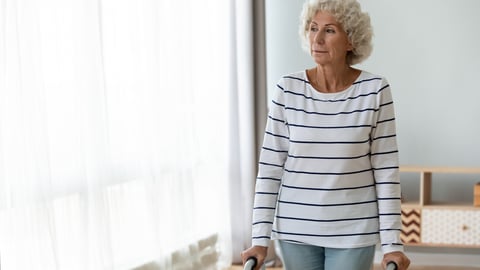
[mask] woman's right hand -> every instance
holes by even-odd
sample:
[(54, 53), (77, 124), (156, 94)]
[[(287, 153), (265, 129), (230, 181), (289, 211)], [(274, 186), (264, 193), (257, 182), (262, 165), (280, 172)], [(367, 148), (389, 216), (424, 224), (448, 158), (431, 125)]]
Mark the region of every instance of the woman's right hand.
[(242, 252), (241, 255), (243, 263), (244, 264), (246, 263), (247, 259), (251, 257), (255, 257), (257, 260), (257, 264), (254, 270), (260, 270), (264, 262), (267, 255), (267, 251), (268, 247), (260, 246), (253, 246), (248, 249)]

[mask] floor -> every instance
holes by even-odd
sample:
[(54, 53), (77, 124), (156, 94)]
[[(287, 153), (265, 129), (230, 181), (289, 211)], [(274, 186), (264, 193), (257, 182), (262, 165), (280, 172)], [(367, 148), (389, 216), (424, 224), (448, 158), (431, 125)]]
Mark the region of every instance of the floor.
[[(413, 266), (409, 267), (409, 270), (480, 270), (480, 268), (474, 267), (462, 267), (444, 266)], [(233, 266), (229, 269), (232, 270), (243, 270), (243, 266)], [(267, 268), (267, 270), (283, 270), (283, 268)], [(374, 270), (379, 270), (383, 269), (379, 266), (378, 265), (374, 266)]]

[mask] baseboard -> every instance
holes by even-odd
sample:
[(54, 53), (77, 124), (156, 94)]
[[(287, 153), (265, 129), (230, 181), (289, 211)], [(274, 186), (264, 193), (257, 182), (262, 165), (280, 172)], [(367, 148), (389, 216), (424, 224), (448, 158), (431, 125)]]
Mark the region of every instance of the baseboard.
[[(418, 247), (410, 247), (406, 246), (405, 251), (406, 255), (408, 256), (414, 265), (421, 266), (433, 265), (444, 266), (473, 267), (480, 267), (480, 249), (456, 248)], [(383, 255), (379, 248), (377, 248), (374, 261), (377, 264), (381, 262)]]

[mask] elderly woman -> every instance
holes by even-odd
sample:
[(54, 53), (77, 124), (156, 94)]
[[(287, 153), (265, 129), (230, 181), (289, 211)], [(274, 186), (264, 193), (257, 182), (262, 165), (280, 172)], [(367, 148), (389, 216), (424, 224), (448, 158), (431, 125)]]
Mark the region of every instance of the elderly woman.
[(254, 256), (262, 265), (271, 239), (278, 240), (285, 268), (289, 270), (317, 269), (338, 270), (350, 269), (369, 270), (372, 265), (376, 244), (380, 243), (384, 254), (383, 265), (391, 261), (395, 262), (400, 270), (407, 269), (410, 261), (404, 254), (400, 238), (401, 218), (397, 147), (394, 110), (390, 86), (384, 77), (351, 67), (370, 56), (372, 31), (368, 14), (362, 12), (359, 3), (354, 0), (310, 0), (305, 3), (302, 11), (300, 33), (308, 51), (315, 62), (315, 67), (284, 76), (279, 80), (270, 109), (260, 158), (253, 212), (252, 247), (242, 253), (243, 260)]

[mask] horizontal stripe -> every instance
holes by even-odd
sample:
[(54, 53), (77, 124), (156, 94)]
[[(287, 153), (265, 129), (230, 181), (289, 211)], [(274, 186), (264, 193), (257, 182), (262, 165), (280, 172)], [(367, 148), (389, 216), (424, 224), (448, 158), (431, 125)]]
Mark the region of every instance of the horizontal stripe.
[(378, 198), (377, 196), (377, 200), (401, 200), (401, 198), (399, 197), (383, 198)]
[(262, 147), (262, 149), (274, 152), (281, 153), (288, 153), (288, 151), (284, 150), (278, 150), (266, 147)]
[(391, 184), (398, 185), (401, 183), (399, 182), (376, 182), (376, 185)]
[(299, 127), (303, 128), (320, 129), (341, 129), (360, 128), (372, 128), (372, 125), (366, 125), (368, 124), (362, 125), (357, 125), (339, 126), (318, 126), (304, 125), (298, 124), (286, 123), (287, 126)]
[(398, 229), (394, 228), (391, 228), (387, 229), (381, 229), (379, 230), (380, 232), (385, 231), (401, 231), (401, 230), (399, 227)]
[(369, 232), (359, 233), (339, 234), (312, 234), (302, 233), (284, 232), (276, 230), (271, 230), (274, 232), (279, 234), (294, 235), (300, 236), (319, 237), (348, 237), (366, 235), (372, 235), (379, 234), (379, 232)]
[(376, 77), (372, 78), (371, 78), (358, 81), (354, 82), (353, 85), (360, 84), (366, 82), (368, 82), (376, 80), (382, 80), (382, 78)]
[(269, 115), (268, 118), (274, 121), (277, 121), (282, 123), (286, 122), (284, 120), (275, 118)]
[(272, 237), (268, 236), (253, 236), (252, 239), (269, 239)]
[(398, 150), (392, 150), (394, 151), (379, 152), (375, 153), (371, 153), (371, 156), (379, 155), (383, 155), (390, 154), (398, 153)]
[(255, 207), (252, 209), (257, 210), (275, 210), (275, 207)]
[(381, 103), (379, 107), (384, 107), (390, 105), (394, 104), (393, 103), (393, 101), (391, 101), (387, 102), (382, 104)]
[(255, 192), (255, 194), (264, 195), (278, 195), (278, 193), (276, 192)]
[(282, 169), (283, 165), (281, 164), (276, 164), (263, 162), (259, 162), (259, 164), (269, 166), (281, 167)]
[(395, 121), (395, 118), (389, 118), (391, 119), (380, 120), (382, 121), (377, 121), (377, 124), (389, 122)]
[(262, 221), (258, 222), (252, 223), (252, 225), (263, 224), (273, 224), (273, 222), (267, 221)]
[(290, 91), (285, 89), (281, 86), (277, 84), (277, 87), (282, 90), (285, 94), (289, 94), (304, 97), (305, 99), (320, 102), (344, 102), (346, 101), (358, 99), (358, 98), (367, 97), (371, 95), (378, 95), (380, 92), (389, 87), (389, 85), (384, 86), (377, 91), (372, 92), (355, 96), (342, 99), (332, 100), (334, 99), (320, 99), (309, 96), (306, 95), (301, 93), (297, 93), (293, 91)]
[(268, 177), (258, 177), (255, 179), (260, 180), (269, 180), (276, 181), (280, 181), (282, 180), (278, 178)]
[(371, 168), (375, 171), (386, 170), (396, 169), (395, 170), (400, 168), (397, 166), (391, 166), (389, 167), (385, 167), (375, 168)]
[(290, 140), (288, 141), (292, 143), (305, 144), (360, 144), (369, 143), (370, 141), (370, 139), (365, 139), (367, 140), (357, 141), (304, 141), (294, 140)]
[(396, 134), (392, 134), (394, 135), (388, 135), (376, 137), (371, 140), (378, 140), (382, 139), (395, 138), (396, 136)]
[(358, 159), (370, 156), (370, 153), (362, 155), (349, 157), (326, 157), (308, 156), (302, 156), (292, 155), (288, 155), (289, 158), (298, 159), (316, 159), (335, 160), (340, 160), (345, 159), (343, 160), (350, 159)]
[(298, 112), (302, 112), (306, 114), (317, 115), (329, 116), (346, 115), (350, 114), (366, 112), (371, 111), (375, 112), (379, 111), (379, 109), (371, 108), (361, 109), (350, 111), (345, 112), (327, 113), (319, 112), (305, 111), (307, 110), (291, 107), (285, 107), (285, 110), (290, 110)]
[(301, 78), (290, 76), (284, 76), (281, 78), (290, 79), (296, 80), (306, 83), (310, 83), (306, 80)]
[(358, 174), (370, 171), (372, 171), (372, 169), (366, 169), (357, 171), (343, 172), (316, 172), (300, 171), (290, 170), (285, 168), (284, 170), (289, 173), (303, 174), (320, 175), (343, 175)]
[(281, 107), (285, 107), (285, 105), (274, 100), (272, 100), (272, 103)]
[(357, 202), (342, 203), (332, 204), (317, 204), (307, 203), (288, 201), (278, 200), (279, 203), (288, 204), (300, 205), (304, 206), (321, 207), (325, 207), (344, 206), (356, 205), (367, 204), (375, 203), (378, 201), (374, 200), (365, 201)]
[(303, 221), (314, 222), (322, 223), (323, 221), (324, 223), (335, 222), (353, 221), (364, 220), (376, 219), (380, 218), (378, 216), (364, 217), (353, 218), (337, 219), (311, 219), (294, 217), (278, 216), (277, 214), (276, 218), (282, 219), (293, 220)]
[(353, 187), (335, 188), (322, 188), (304, 187), (294, 186), (282, 184), (282, 187), (293, 189), (308, 190), (327, 191), (333, 191), (350, 190), (361, 189), (374, 187), (376, 185), (374, 184), (362, 186)]
[(386, 244), (380, 244), (383, 246), (388, 246), (392, 245), (399, 246), (403, 246), (403, 244), (401, 243), (388, 243)]
[(277, 137), (288, 139), (289, 139), (289, 137), (282, 135), (275, 134), (270, 132), (264, 132), (267, 134), (272, 136)]

